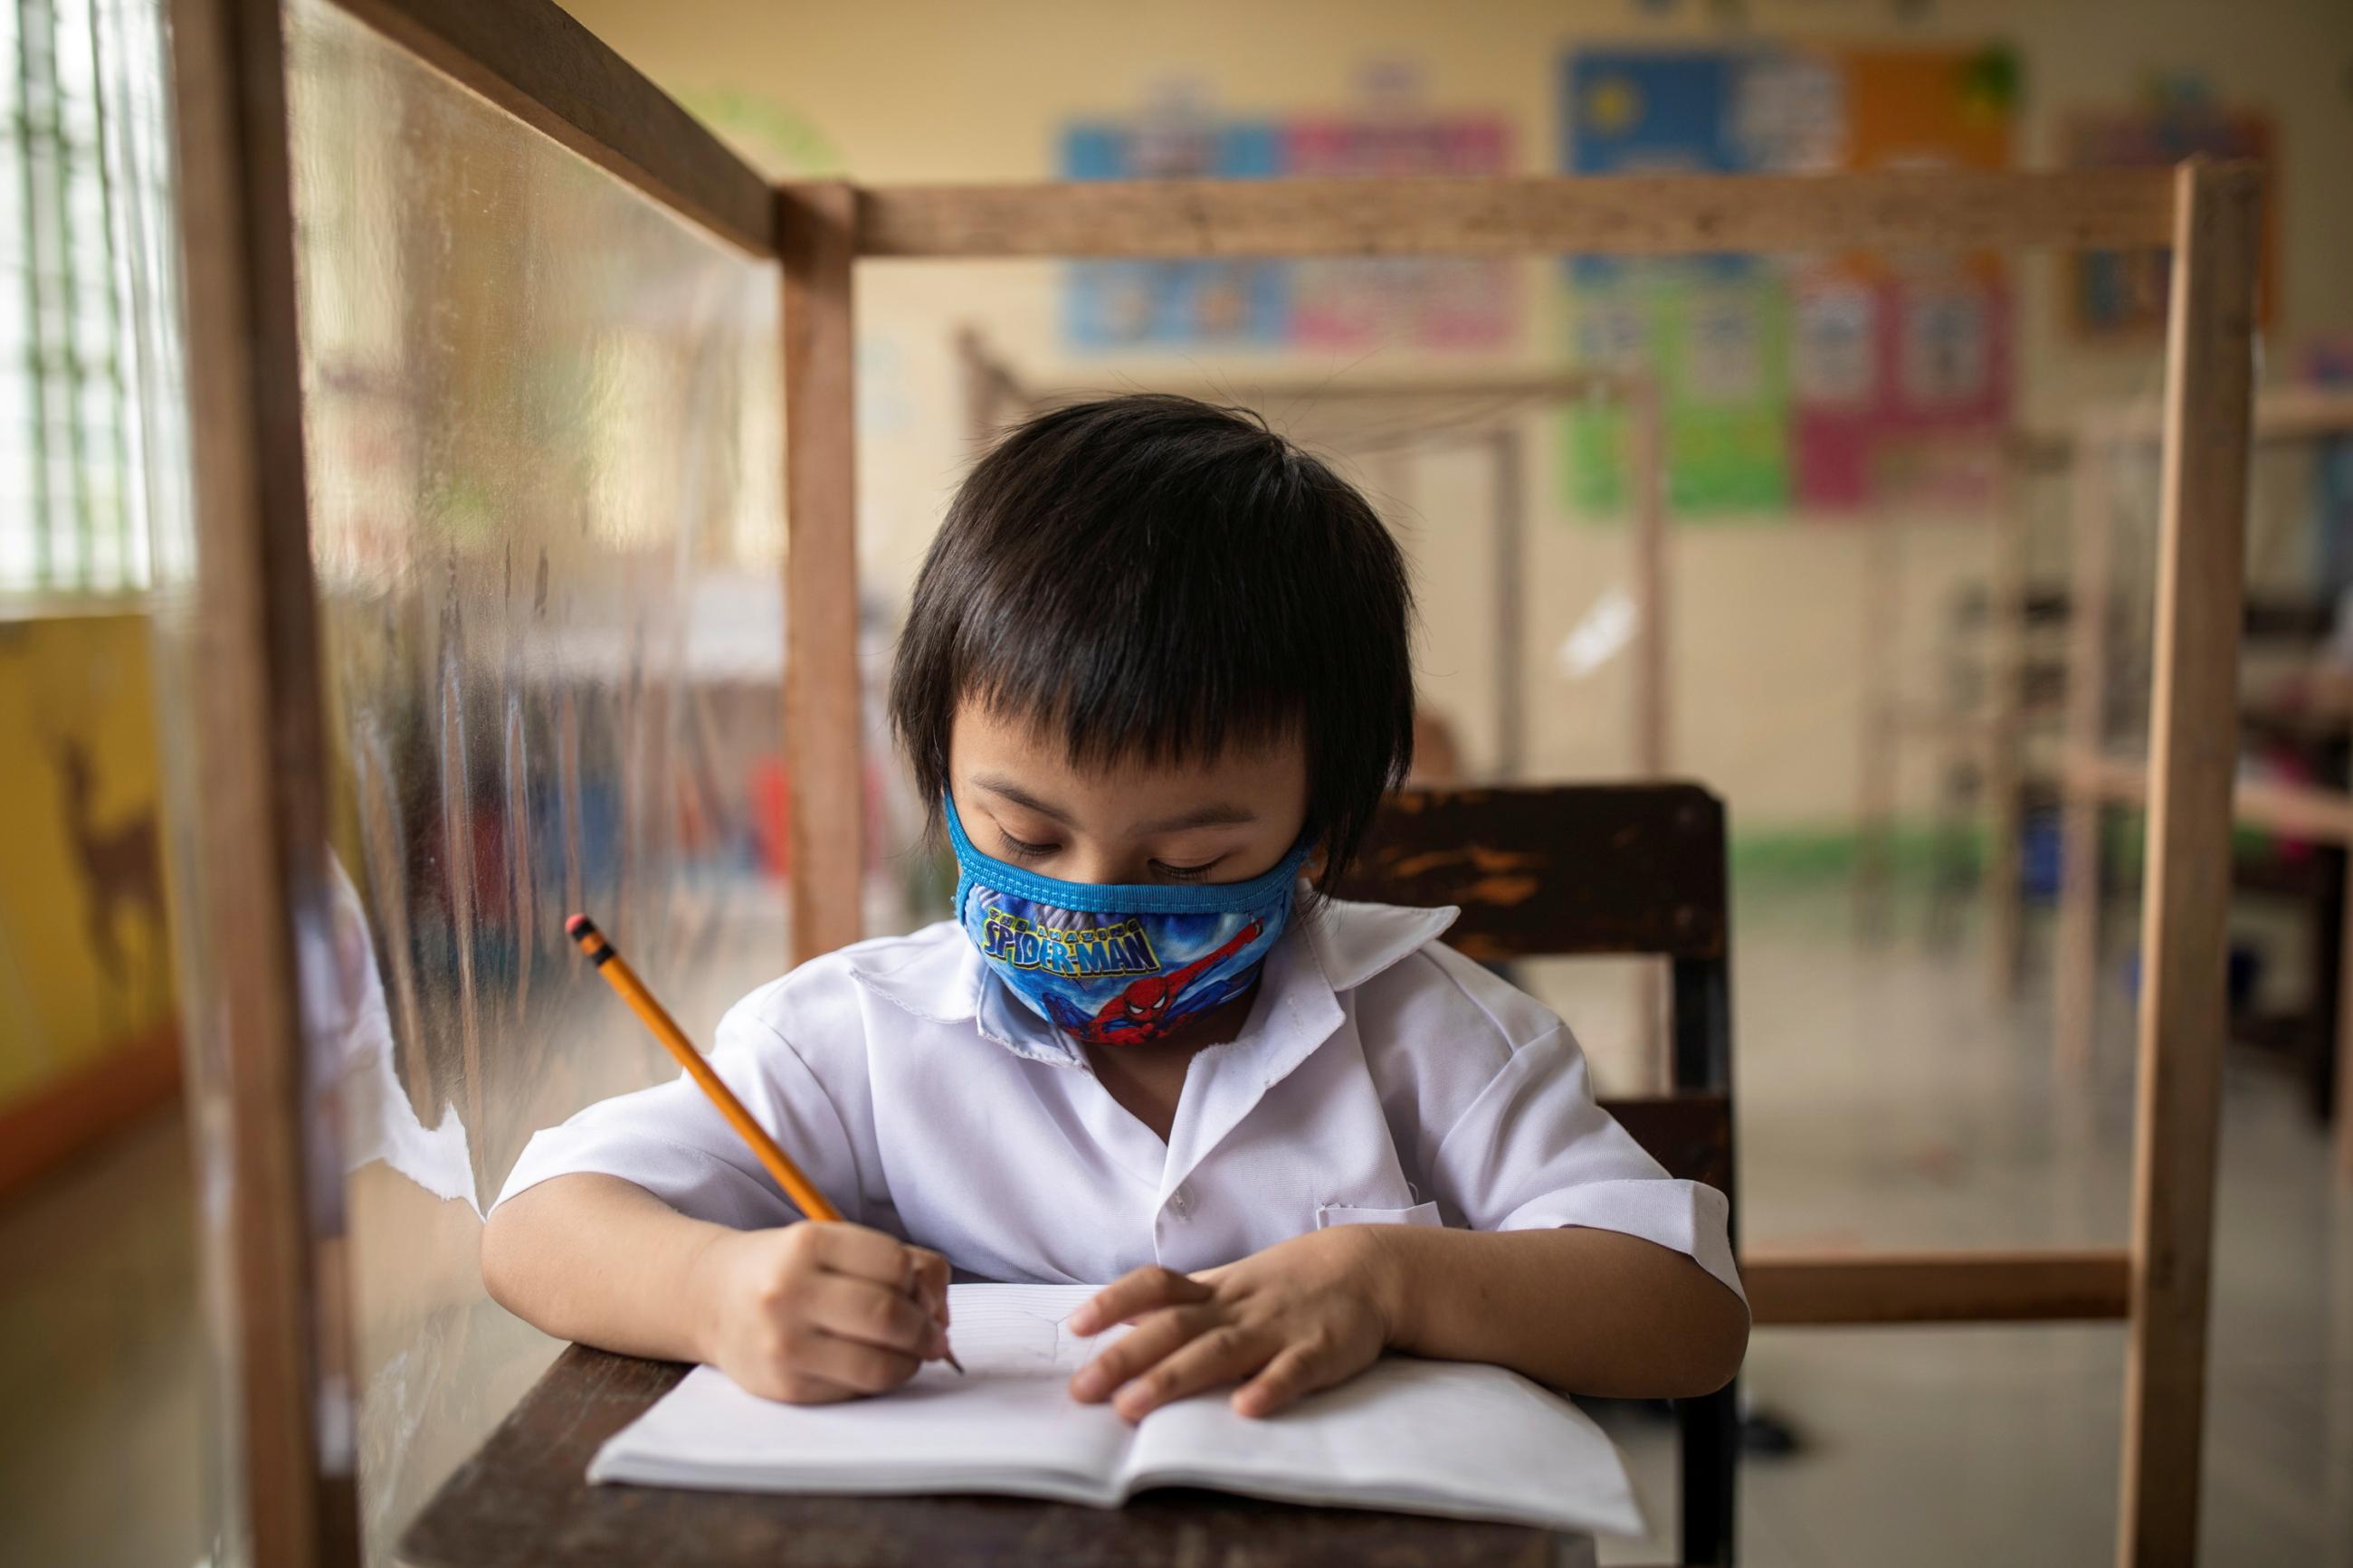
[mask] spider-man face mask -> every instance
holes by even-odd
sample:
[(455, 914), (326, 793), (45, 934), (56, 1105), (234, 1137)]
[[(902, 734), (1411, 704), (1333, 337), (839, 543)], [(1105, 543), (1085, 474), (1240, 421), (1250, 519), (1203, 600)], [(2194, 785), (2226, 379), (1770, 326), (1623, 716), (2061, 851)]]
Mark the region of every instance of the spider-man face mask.
[(1044, 877), (984, 855), (967, 838), (950, 798), (943, 809), (960, 871), (955, 903), (959, 921), (994, 973), (1039, 1016), (1084, 1045), (1115, 1046), (1155, 1040), (1248, 990), (1288, 921), (1297, 877), (1311, 847), (1303, 842), (1273, 868), (1250, 881), (1231, 884), (1114, 885), (1074, 883)]

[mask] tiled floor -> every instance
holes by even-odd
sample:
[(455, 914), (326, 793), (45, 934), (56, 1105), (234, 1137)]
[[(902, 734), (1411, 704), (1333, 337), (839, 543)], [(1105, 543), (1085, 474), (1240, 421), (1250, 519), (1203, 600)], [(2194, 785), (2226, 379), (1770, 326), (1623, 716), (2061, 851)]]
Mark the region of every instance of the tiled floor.
[[(2013, 1011), (1989, 1006), (1974, 963), (1929, 958), (1908, 942), (1866, 949), (1852, 938), (1839, 898), (1745, 900), (1736, 951), (1746, 1220), (1750, 1241), (1915, 1245), (2100, 1242), (2122, 1236), (2129, 1186), (2129, 1016), (2112, 997), (2094, 1083), (2072, 1087), (2051, 1073), (2038, 999)], [(1749, 1564), (2094, 1563), (2111, 1553), (2124, 1337), (2118, 1328), (1766, 1331), (1752, 1345), (1747, 1379), (1755, 1401), (1797, 1426), (1807, 1441), (1796, 1457), (1750, 1459), (1743, 1470), (1742, 1546)], [(202, 1366), (183, 1139), (169, 1121), (118, 1142), (0, 1217), (0, 1563), (177, 1565), (201, 1554)], [(2226, 1099), (2217, 1293), (2201, 1562), (2353, 1565), (2353, 1196), (2329, 1191), (2322, 1142), (2288, 1087), (2263, 1067), (2233, 1061)], [(1630, 989), (1613, 976), (1562, 984), (1561, 998), (1609, 1068), (1606, 1035)], [(1674, 1480), (1663, 1430), (1620, 1424), (1656, 1517), (1672, 1518)], [(1664, 1543), (1606, 1542), (1604, 1561), (1662, 1560)]]

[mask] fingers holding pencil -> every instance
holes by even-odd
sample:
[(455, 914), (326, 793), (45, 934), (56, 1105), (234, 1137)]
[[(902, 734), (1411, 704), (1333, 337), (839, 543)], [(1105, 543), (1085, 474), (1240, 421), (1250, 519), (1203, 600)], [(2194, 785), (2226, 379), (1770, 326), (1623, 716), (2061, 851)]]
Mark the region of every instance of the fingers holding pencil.
[(870, 1266), (883, 1270), (881, 1277), (900, 1278), (902, 1292), (938, 1322), (943, 1359), (960, 1374), (965, 1370), (946, 1344), (948, 1265), (939, 1254), (850, 1225), (747, 1110), (670, 1015), (585, 913), (574, 913), (565, 922), (566, 934), (694, 1081), (807, 1220), (839, 1227), (839, 1234), (826, 1237), (830, 1249), (868, 1246), (853, 1237), (870, 1237), (896, 1250), (890, 1259), (874, 1258)]

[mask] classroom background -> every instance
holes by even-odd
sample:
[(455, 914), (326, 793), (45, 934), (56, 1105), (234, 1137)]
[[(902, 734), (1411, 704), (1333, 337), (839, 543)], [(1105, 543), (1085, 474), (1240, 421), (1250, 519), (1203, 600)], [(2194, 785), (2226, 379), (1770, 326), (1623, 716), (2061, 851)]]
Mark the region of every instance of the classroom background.
[[(949, 890), (875, 707), (892, 636), (945, 499), (996, 429), (1059, 398), (1150, 386), (1234, 400), (1338, 458), (1406, 542), (1420, 593), (1421, 783), (1695, 779), (1728, 809), (1743, 1246), (2101, 1246), (2123, 1234), (2131, 1189), (2139, 803), (2112, 761), (2146, 746), (2166, 271), (2159, 255), (1816, 254), (1648, 258), (972, 261), (863, 268), (856, 299), (858, 643), (865, 683), (863, 931), (901, 931), (942, 915)], [(363, 1531), (372, 1562), (545, 1366), (556, 1347), (486, 1300), (473, 1258), (480, 1212), (533, 1129), (669, 1068), (579, 971), (556, 922), (595, 906), (698, 1037), (791, 951), (795, 763), (784, 745), (784, 490), (774, 275), (707, 242), (321, 0), (287, 13), (310, 498), (327, 727), (338, 1040)], [(2161, 165), (2200, 153), (2265, 167), (2237, 847), (2200, 1562), (2353, 1563), (2353, 1145), (2344, 1024), (2353, 698), (2353, 11), (2331, 1), (1578, 0), (1574, 5), (1199, 4), (1146, 14), (1049, 0), (820, 7), (722, 0), (571, 0), (570, 13), (766, 174), (876, 183)], [(187, 566), (170, 104), (155, 0), (0, 0), (0, 1563), (224, 1562), (206, 1276), (180, 994), (221, 933), (185, 928), (186, 648), (157, 636)], [(1748, 1357), (1740, 1542), (1749, 1563), (2099, 1561), (2115, 1529), (2122, 1331), (2075, 1325), (1759, 1331)], [(1632, 960), (1522, 963), (1514, 975), (1568, 1018), (1608, 1089), (1657, 1081), (1659, 976)], [(1661, 1519), (1677, 1485), (1672, 1427), (1628, 1411), (1611, 1422)], [(1658, 1541), (1604, 1541), (1603, 1562), (1655, 1560)]]

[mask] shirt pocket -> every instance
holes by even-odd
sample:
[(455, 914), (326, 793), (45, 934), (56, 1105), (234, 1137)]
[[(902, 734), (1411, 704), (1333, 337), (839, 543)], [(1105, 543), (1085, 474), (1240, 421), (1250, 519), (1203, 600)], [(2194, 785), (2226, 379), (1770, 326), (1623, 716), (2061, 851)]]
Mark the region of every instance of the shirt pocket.
[(1330, 1205), (1318, 1205), (1317, 1226), (1319, 1229), (1338, 1226), (1362, 1224), (1420, 1226), (1437, 1227), (1444, 1225), (1437, 1202), (1429, 1202), (1404, 1208), (1354, 1207)]

